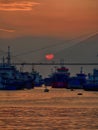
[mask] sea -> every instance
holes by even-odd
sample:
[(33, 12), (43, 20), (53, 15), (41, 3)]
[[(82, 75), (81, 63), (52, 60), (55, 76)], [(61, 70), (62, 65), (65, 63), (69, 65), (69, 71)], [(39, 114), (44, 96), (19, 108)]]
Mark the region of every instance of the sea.
[(98, 130), (98, 92), (80, 90), (76, 90), (64, 89), (65, 88), (59, 89), (48, 87), (49, 91), (50, 92), (44, 92), (45, 87), (35, 87), (34, 89), (28, 90), (7, 91), (0, 91), (0, 130)]

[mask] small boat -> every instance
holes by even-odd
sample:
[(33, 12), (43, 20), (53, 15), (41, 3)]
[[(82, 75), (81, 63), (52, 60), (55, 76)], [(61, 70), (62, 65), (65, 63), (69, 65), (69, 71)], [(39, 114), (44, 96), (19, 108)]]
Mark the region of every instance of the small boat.
[(46, 87), (44, 90), (44, 92), (49, 92), (49, 89)]

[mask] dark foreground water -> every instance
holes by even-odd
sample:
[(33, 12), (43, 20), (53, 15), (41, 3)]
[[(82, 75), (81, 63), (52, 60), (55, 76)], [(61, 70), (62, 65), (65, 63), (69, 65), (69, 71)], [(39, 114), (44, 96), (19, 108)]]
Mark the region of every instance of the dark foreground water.
[[(35, 90), (14, 91), (4, 91), (0, 92), (0, 130), (98, 130), (98, 93), (96, 92), (85, 92), (81, 90), (77, 91), (73, 91), (61, 89), (57, 90), (58, 89), (50, 89), (50, 93), (45, 93), (44, 94), (43, 89), (33, 89)], [(79, 92), (83, 93), (81, 94), (83, 95), (78, 95)]]

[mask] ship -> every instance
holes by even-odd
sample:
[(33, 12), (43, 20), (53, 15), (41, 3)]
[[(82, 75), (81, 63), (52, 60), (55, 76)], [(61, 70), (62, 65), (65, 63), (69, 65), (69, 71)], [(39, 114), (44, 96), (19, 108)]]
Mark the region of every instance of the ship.
[(93, 74), (89, 73), (88, 75), (87, 82), (83, 85), (83, 89), (87, 91), (98, 91), (98, 69), (93, 68), (95, 69), (93, 69)]
[(68, 83), (68, 87), (66, 88), (71, 89), (83, 89), (83, 85), (85, 84), (87, 80), (86, 77), (87, 75), (83, 72), (83, 68), (81, 66), (80, 72), (76, 74), (76, 75), (69, 78)]
[(40, 87), (44, 84), (44, 80), (41, 74), (38, 72), (33, 68), (32, 67), (32, 71), (29, 75), (32, 77), (34, 84), (35, 87)]
[(60, 67), (55, 68), (55, 72), (53, 74), (52, 72), (51, 79), (51, 84), (52, 88), (67, 88), (68, 86), (68, 80), (70, 75), (69, 70), (69, 69), (64, 66), (60, 66)]
[(8, 47), (8, 51), (7, 55), (8, 53), (7, 57), (7, 61), (6, 62), (4, 56), (2, 59), (2, 63), (0, 63), (0, 90), (15, 90), (28, 89), (32, 89), (34, 88), (34, 84), (33, 79), (29, 74), (30, 73), (23, 72), (19, 72), (21, 71), (17, 70), (16, 66), (14, 66), (11, 62), (10, 47)]

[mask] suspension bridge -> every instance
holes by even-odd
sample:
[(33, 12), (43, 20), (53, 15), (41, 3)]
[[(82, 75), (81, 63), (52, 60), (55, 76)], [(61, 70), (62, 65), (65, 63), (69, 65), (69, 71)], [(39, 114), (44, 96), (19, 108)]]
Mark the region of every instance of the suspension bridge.
[[(35, 66), (38, 65), (76, 65), (74, 66), (79, 65), (98, 65), (97, 61), (96, 63), (94, 63), (90, 62), (92, 63), (89, 62), (85, 63), (81, 62), (83, 63), (77, 62), (78, 63), (74, 62), (76, 63), (61, 62), (50, 61), (44, 62), (12, 62), (10, 60), (10, 50), (8, 50), (8, 53), (4, 51), (1, 49), (0, 48), (0, 52), (8, 54), (8, 55), (7, 59), (9, 56), (8, 62), (11, 62), (11, 65), (12, 64), (17, 66), (18, 65), (26, 66), (29, 65)], [(54, 43), (56, 44), (46, 46), (38, 49), (32, 50), (19, 54), (15, 55), (16, 56), (11, 56), (11, 57), (15, 58), (16, 57), (20, 57), (22, 55), (27, 55), (38, 51), (42, 51), (48, 48), (50, 48), (62, 45), (63, 44), (65, 44), (65, 42), (62, 43)], [(84, 41), (90, 38), (96, 34), (98, 34), (98, 32), (95, 32), (95, 33), (88, 35), (83, 39), (82, 37), (82, 40), (81, 40), (77, 43), (76, 43), (69, 47), (69, 48), (78, 44), (82, 42), (81, 41)], [(74, 39), (67, 41), (66, 42), (69, 42), (75, 40), (75, 37)], [(66, 49), (68, 49), (67, 47)]]

